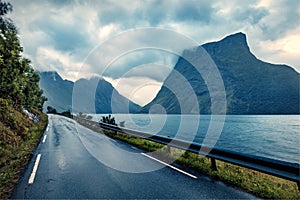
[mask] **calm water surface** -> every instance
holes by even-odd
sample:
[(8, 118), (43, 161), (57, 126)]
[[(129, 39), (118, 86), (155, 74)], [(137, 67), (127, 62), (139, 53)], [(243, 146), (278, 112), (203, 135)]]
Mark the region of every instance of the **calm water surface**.
[[(300, 115), (229, 115), (225, 116), (225, 121), (223, 125), (222, 117), (215, 116), (213, 125), (212, 132), (207, 133), (209, 124), (212, 123), (210, 115), (170, 115), (126, 114), (113, 114), (118, 124), (122, 121), (125, 121), (125, 127), (131, 129), (153, 134), (161, 135), (184, 140), (191, 142), (213, 146), (217, 148), (240, 152), (246, 154), (262, 156), (292, 162), (300, 163)], [(98, 121), (102, 115), (93, 115), (93, 120)], [(223, 131), (217, 133), (218, 128)]]

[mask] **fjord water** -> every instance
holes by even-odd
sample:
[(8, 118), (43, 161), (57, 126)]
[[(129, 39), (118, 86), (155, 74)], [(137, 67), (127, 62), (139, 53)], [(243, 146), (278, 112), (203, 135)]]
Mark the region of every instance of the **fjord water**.
[[(125, 114), (113, 114), (118, 124), (122, 121), (125, 121), (125, 127), (131, 129), (153, 134), (190, 141), (201, 144), (206, 140), (206, 144), (214, 145), (216, 143), (214, 147), (221, 149), (229, 150), (245, 154), (261, 156), (291, 162), (300, 163), (300, 115), (226, 115), (223, 125), (222, 118), (214, 117), (214, 120), (220, 120), (213, 125), (221, 126), (224, 125), (220, 134), (207, 134), (208, 127), (211, 122), (212, 116), (208, 115), (183, 115), (133, 114), (129, 115)], [(102, 115), (94, 115), (93, 120), (98, 121)]]

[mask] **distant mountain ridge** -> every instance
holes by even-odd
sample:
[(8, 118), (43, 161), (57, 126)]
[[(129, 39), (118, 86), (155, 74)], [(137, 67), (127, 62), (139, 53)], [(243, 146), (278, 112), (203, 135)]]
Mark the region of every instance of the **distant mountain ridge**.
[[(251, 53), (246, 40), (246, 35), (242, 33), (237, 33), (226, 37), (222, 40), (218, 42), (213, 42), (202, 45), (195, 50), (186, 50), (184, 53), (190, 57), (196, 58), (199, 54), (202, 47), (206, 50), (213, 60), (218, 68), (223, 80), (226, 92), (227, 105), (226, 106), (227, 114), (299, 114), (299, 90), (300, 74), (290, 67), (286, 65), (277, 65), (264, 62), (258, 59)], [(205, 82), (202, 77), (193, 66), (180, 56), (173, 70), (169, 75), (155, 98), (148, 104), (141, 109), (140, 112), (148, 112), (151, 107), (156, 104), (160, 104), (165, 108), (167, 113), (172, 114), (177, 114), (181, 113), (180, 104), (176, 97), (166, 86), (169, 84), (177, 84), (176, 75), (176, 71), (183, 75), (190, 84), (195, 92), (197, 96), (199, 104), (191, 106), (184, 114), (196, 114), (197, 106), (202, 114), (210, 114), (211, 102), (209, 93)], [(189, 96), (185, 96), (181, 103), (188, 102)]]
[[(185, 50), (184, 54), (191, 58), (198, 58), (202, 48), (206, 50), (218, 68), (224, 84), (226, 93), (226, 114), (300, 114), (300, 108), (299, 101), (300, 97), (299, 92), (300, 74), (289, 66), (266, 63), (256, 58), (251, 52), (246, 40), (246, 35), (242, 33), (237, 33), (226, 37), (220, 41), (208, 43), (192, 50)], [(111, 113), (128, 113), (128, 106), (131, 113), (147, 113), (153, 105), (158, 104), (162, 105), (168, 114), (181, 114), (181, 108), (177, 98), (168, 88), (167, 85), (171, 85), (175, 87), (180, 91), (185, 91), (184, 87), (178, 83), (176, 73), (181, 74), (188, 82), (197, 96), (198, 105), (187, 105), (184, 114), (197, 114), (197, 109), (199, 109), (201, 114), (211, 114), (211, 98), (206, 83), (196, 69), (189, 63), (184, 58), (180, 57), (177, 62), (173, 70), (169, 75), (155, 98), (148, 104), (142, 108), (118, 93), (110, 83), (101, 78), (81, 79), (76, 82), (75, 86), (80, 88), (81, 93), (76, 98), (82, 105), (81, 112)], [(40, 72), (40, 86), (49, 100), (44, 104), (44, 108), (50, 105), (56, 108), (59, 112), (72, 109), (72, 99), (74, 82), (62, 79), (57, 72)], [(181, 102), (185, 105), (189, 104), (190, 95), (182, 96)], [(95, 99), (95, 104), (88, 102), (84, 103), (87, 97)], [(90, 85), (96, 81), (96, 86), (91, 93)], [(206, 64), (202, 64), (203, 70)], [(114, 96), (113, 100), (110, 98)]]
[[(59, 112), (67, 111), (68, 110), (73, 111), (72, 104), (72, 100), (76, 100), (77, 110), (74, 112), (92, 113), (96, 112), (97, 114), (106, 113), (122, 113), (135, 112), (140, 109), (140, 106), (132, 102), (123, 96), (119, 94), (111, 84), (103, 79), (98, 77), (96, 77), (89, 79), (78, 79), (75, 83), (71, 81), (67, 80), (63, 80), (57, 72), (53, 71), (49, 71), (47, 72), (39, 72), (40, 78), (39, 84), (44, 93), (48, 100), (44, 105), (44, 111), (46, 111), (47, 106), (52, 106)], [(84, 103), (89, 97), (94, 101), (88, 105), (84, 104)], [(73, 99), (73, 90), (76, 86), (76, 92), (75, 99)], [(91, 88), (93, 85), (96, 86), (96, 90), (94, 92)], [(114, 94), (112, 99), (112, 94)], [(80, 105), (80, 108), (77, 106)]]
[(51, 106), (55, 108), (58, 112), (64, 112), (62, 111), (72, 110), (72, 92), (74, 83), (71, 81), (67, 80), (63, 80), (59, 74), (57, 72), (53, 71), (48, 71), (46, 72), (39, 72), (40, 78), (39, 84), (41, 89), (44, 91), (44, 96), (46, 96), (48, 100), (44, 103), (43, 110), (46, 111), (47, 106)]

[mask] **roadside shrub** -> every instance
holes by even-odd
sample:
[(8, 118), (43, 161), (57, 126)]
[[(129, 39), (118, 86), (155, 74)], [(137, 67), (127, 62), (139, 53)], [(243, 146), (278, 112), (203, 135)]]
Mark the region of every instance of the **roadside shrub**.
[(108, 116), (102, 116), (102, 120), (101, 118), (100, 122), (109, 124), (114, 125), (118, 126), (117, 125), (115, 121), (115, 118), (113, 117), (109, 114)]

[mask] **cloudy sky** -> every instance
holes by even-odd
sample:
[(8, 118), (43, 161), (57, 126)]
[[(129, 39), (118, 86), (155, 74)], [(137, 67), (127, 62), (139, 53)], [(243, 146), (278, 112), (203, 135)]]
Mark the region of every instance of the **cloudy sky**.
[[(184, 35), (199, 44), (219, 40), (230, 34), (243, 31), (247, 36), (248, 43), (252, 52), (260, 59), (273, 63), (288, 64), (300, 72), (300, 20), (300, 5), (299, 0), (230, 0), (226, 1), (220, 0), (161, 0), (146, 0), (142, 1), (120, 0), (40, 0), (11, 0), (14, 10), (9, 16), (15, 23), (19, 29), (20, 40), (24, 48), (24, 55), (32, 60), (32, 64), (35, 69), (41, 71), (55, 70), (65, 79), (73, 80), (93, 74), (98, 74), (104, 76), (124, 95), (136, 102), (143, 105), (153, 98), (161, 86), (162, 82), (176, 62), (176, 55), (159, 49), (148, 49), (132, 51), (121, 55), (117, 55), (116, 47), (105, 53), (114, 51), (114, 56), (118, 56), (103, 70), (102, 62), (105, 58), (95, 54), (101, 45), (117, 38), (120, 33), (123, 37), (117, 44), (119, 49), (122, 45), (125, 49), (130, 45), (139, 43), (139, 37), (125, 37), (123, 32), (152, 27), (169, 30)], [(155, 43), (160, 38), (159, 34), (147, 38), (147, 44)]]

